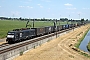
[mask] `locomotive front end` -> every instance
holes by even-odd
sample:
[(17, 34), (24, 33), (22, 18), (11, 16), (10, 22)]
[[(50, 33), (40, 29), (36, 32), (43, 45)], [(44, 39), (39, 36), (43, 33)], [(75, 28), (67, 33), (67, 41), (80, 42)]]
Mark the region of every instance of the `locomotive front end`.
[(7, 36), (6, 42), (10, 43), (14, 42), (15, 37), (15, 33), (13, 32), (9, 32), (8, 31)]

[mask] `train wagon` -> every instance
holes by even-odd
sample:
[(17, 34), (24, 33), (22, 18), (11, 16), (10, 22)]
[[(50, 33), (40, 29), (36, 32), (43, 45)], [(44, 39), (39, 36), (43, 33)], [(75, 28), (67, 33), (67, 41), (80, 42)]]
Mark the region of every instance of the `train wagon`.
[(32, 37), (36, 35), (35, 32), (35, 30), (33, 29), (27, 29), (25, 30), (18, 30), (20, 31), (16, 30), (14, 31), (10, 31), (7, 33), (7, 37), (6, 41), (10, 43), (20, 41), (31, 38)]
[(35, 33), (37, 36), (42, 35), (46, 34), (45, 33), (45, 27), (41, 27), (37, 28), (32, 28), (30, 29), (35, 29)]
[(71, 28), (71, 24), (69, 24), (69, 28)]
[(51, 33), (54, 32), (54, 26), (46, 26), (45, 29), (45, 34)]
[(68, 23), (66, 26), (65, 24), (65, 29), (68, 29), (69, 27)]
[(62, 30), (66, 29), (65, 28), (65, 25), (62, 25)]
[(77, 23), (77, 26), (80, 26), (80, 23)]
[(72, 24), (72, 27), (74, 27), (74, 24)]
[(74, 25), (75, 28), (76, 26), (76, 24), (72, 24)]
[(57, 26), (57, 31), (63, 30), (62, 29), (62, 25), (58, 25), (60, 26)]

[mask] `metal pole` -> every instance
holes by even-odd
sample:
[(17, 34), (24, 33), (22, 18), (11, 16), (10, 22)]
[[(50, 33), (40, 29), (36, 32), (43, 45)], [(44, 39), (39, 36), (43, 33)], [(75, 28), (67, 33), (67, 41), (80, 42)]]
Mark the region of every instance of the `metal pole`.
[(33, 20), (33, 29), (34, 27), (34, 18)]
[(69, 21), (70, 19), (70, 14), (69, 16)]
[(56, 25), (55, 23), (56, 33), (56, 39), (57, 37), (57, 18), (56, 21)]
[(67, 19), (67, 23), (68, 25), (68, 21)]
[[(59, 22), (59, 27), (60, 25), (60, 20)], [(61, 20), (61, 16), (60, 14), (60, 18)]]
[(79, 20), (80, 18), (80, 13), (79, 15)]
[(60, 19), (59, 21), (59, 27), (60, 25)]
[(69, 16), (69, 21), (70, 19), (70, 14)]

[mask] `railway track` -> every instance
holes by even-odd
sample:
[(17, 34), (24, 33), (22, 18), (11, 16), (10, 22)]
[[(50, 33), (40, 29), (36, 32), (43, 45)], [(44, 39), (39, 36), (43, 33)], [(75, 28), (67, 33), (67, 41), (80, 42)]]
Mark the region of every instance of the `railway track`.
[(14, 44), (11, 44), (5, 43), (1, 45), (0, 46), (0, 54), (13, 50), (26, 45), (31, 44), (33, 43), (41, 40), (55, 35), (58, 34), (71, 30), (72, 29), (65, 29), (67, 30), (63, 30), (58, 32), (52, 33), (48, 35), (43, 36), (32, 39), (27, 41)]
[(7, 43), (4, 43), (0, 45), (0, 48), (11, 45)]

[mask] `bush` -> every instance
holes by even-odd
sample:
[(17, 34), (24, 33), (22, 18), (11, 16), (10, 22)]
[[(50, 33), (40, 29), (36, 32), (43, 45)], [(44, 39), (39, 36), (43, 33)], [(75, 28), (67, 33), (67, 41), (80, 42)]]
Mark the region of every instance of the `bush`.
[(21, 57), (23, 55), (23, 51), (21, 51), (20, 54)]

